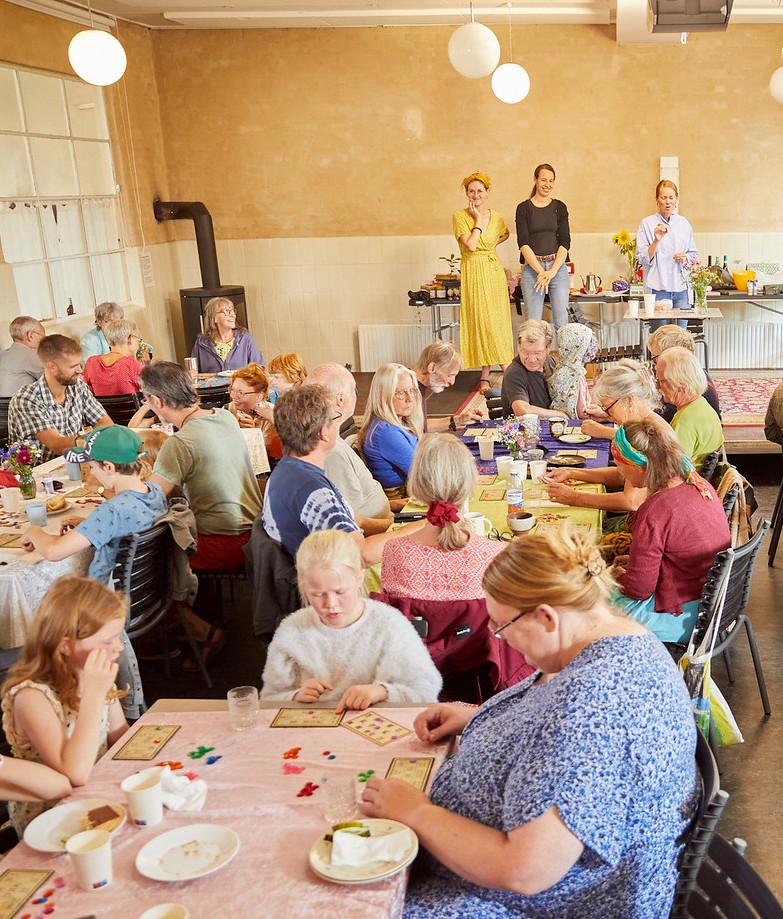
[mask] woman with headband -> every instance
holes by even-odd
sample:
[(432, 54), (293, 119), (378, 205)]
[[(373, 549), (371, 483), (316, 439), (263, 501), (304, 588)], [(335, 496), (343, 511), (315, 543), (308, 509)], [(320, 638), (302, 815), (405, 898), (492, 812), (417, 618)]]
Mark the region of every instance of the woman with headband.
[(532, 534), (513, 541), (488, 567), (482, 580), (493, 634), (521, 652), (538, 670), (475, 709), (441, 703), (427, 708), (413, 724), (422, 744), (442, 742), (461, 734), (458, 750), (442, 764), (427, 795), (405, 782), (372, 776), (363, 787), (363, 808), (369, 816), (399, 820), (415, 831), (423, 851), (406, 892), (405, 919), (435, 917), (587, 917), (654, 919), (670, 915), (684, 833), (700, 795), (694, 756), (696, 731), (687, 688), (663, 645), (637, 623), (614, 612), (608, 604), (613, 582), (596, 544), (568, 526), (557, 533)]
[(513, 355), (513, 342), (508, 285), (504, 268), (496, 252), (496, 246), (508, 239), (509, 231), (501, 214), (489, 208), (488, 199), (491, 183), (488, 176), (477, 172), (466, 177), (462, 182), (468, 201), (467, 207), (453, 214), (453, 229), (461, 252), (460, 309), (460, 349), (466, 368), (481, 366), (480, 392), (485, 392), (490, 386), (490, 372), (492, 364), (499, 364), (504, 371)]
[(630, 616), (645, 625), (664, 642), (685, 642), (691, 634), (707, 574), (717, 553), (730, 546), (730, 532), (722, 504), (711, 485), (697, 473), (693, 464), (683, 453), (675, 436), (649, 421), (630, 422), (618, 430), (612, 444), (612, 454), (622, 476), (636, 487), (646, 487), (649, 496), (637, 511), (629, 555), (616, 557), (614, 573), (621, 591), (612, 602)]

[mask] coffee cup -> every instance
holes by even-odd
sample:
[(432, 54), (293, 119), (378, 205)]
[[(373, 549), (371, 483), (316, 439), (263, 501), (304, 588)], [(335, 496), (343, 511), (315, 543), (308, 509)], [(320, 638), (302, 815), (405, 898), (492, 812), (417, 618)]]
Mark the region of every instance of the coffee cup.
[(477, 535), (482, 536), (488, 536), (492, 529), (491, 521), (480, 512), (468, 512), (463, 518), (466, 524), (471, 531)]
[(565, 433), (566, 423), (564, 419), (550, 419), (550, 433), (553, 438), (558, 438)]
[(654, 316), (655, 312), (656, 296), (654, 293), (649, 294), (644, 294), (644, 304), (646, 316), (649, 317)]
[(4, 510), (13, 513), (18, 512), (21, 498), (21, 493), (19, 488), (2, 488), (0, 491), (0, 498)]
[(95, 891), (109, 885), (113, 879), (112, 866), (111, 837), (108, 831), (100, 828), (76, 833), (66, 841), (65, 847), (71, 859), (79, 886), (86, 891)]
[(507, 522), (511, 531), (516, 533), (527, 532), (535, 525), (536, 519), (532, 513), (522, 511), (507, 515)]
[(123, 780), (120, 787), (126, 795), (130, 814), (132, 822), (138, 826), (151, 826), (160, 822), (163, 818), (162, 781), (162, 769), (158, 767), (151, 767), (134, 774)]
[(478, 440), (479, 448), (479, 455), (481, 460), (486, 461), (493, 459), (494, 453), (494, 440), (490, 438), (482, 438)]

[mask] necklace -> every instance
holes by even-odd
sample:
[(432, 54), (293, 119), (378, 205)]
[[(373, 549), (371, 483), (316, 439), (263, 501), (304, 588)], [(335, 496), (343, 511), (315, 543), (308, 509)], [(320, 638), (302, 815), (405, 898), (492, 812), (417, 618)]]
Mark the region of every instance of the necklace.
[(179, 427), (182, 428), (187, 421), (195, 412), (199, 411), (199, 406), (197, 405), (185, 416), (183, 418)]

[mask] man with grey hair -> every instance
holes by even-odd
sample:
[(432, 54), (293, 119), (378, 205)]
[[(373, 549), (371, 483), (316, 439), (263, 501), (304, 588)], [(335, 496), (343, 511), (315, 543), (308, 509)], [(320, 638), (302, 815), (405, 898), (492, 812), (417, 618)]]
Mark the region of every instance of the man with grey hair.
[(550, 408), (551, 402), (547, 381), (554, 368), (554, 362), (549, 353), (554, 334), (552, 326), (544, 320), (530, 319), (522, 323), (518, 330), (518, 354), (508, 366), (503, 376), (501, 398), (504, 416), (531, 413), (550, 418), (568, 418), (567, 413)]
[[(357, 453), (339, 435), (332, 450), (325, 456), (324, 471), (327, 477), (336, 487), (353, 511), (356, 522), (367, 536), (386, 531), (392, 522), (393, 517), (388, 500), (379, 482), (375, 480)], [(356, 405), (356, 381), (348, 369), (337, 363), (324, 363), (315, 367), (306, 378), (308, 383), (320, 384), (331, 398), (335, 411), (340, 417), (340, 424), (353, 415)]]
[(438, 340), (432, 342), (423, 349), (412, 369), (415, 373), (422, 401), (423, 429), (425, 433), (448, 430), (451, 425), (465, 425), (472, 421), (481, 421), (485, 416), (481, 409), (472, 409), (461, 415), (434, 419), (430, 424), (427, 414), (427, 400), (430, 395), (439, 393), (454, 384), (463, 362), (461, 355), (451, 342)]
[(94, 312), (95, 318), (95, 326), (82, 336), (81, 341), (84, 363), (90, 356), (110, 353), (110, 347), (103, 331), (104, 326), (109, 322), (124, 319), (124, 310), (120, 305), (114, 302), (107, 301), (97, 305)]
[(43, 366), (36, 352), (40, 341), (46, 334), (44, 327), (38, 319), (28, 316), (18, 316), (10, 322), (9, 331), (12, 341), (11, 346), (0, 353), (0, 397), (11, 397), (23, 386), (39, 379), (43, 371)]
[(724, 440), (721, 420), (702, 394), (707, 386), (706, 376), (694, 354), (682, 347), (675, 347), (661, 352), (656, 365), (656, 381), (659, 389), (666, 402), (673, 404), (677, 409), (670, 424), (676, 434), (683, 451), (699, 469), (708, 453), (721, 450)]

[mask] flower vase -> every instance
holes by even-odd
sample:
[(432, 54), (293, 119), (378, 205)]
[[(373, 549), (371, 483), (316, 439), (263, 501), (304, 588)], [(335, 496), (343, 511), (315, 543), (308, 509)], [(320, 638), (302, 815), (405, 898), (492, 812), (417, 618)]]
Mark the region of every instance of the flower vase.
[(31, 469), (26, 470), (21, 470), (18, 475), (19, 481), (19, 486), (22, 498), (27, 499), (35, 499), (37, 488), (37, 484)]
[(516, 461), (520, 460), (521, 456), (521, 449), (518, 445), (516, 447), (509, 445), (509, 453), (511, 457), (512, 461)]
[(694, 292), (694, 307), (696, 314), (705, 315), (707, 311), (707, 294), (706, 289), (696, 289)]

